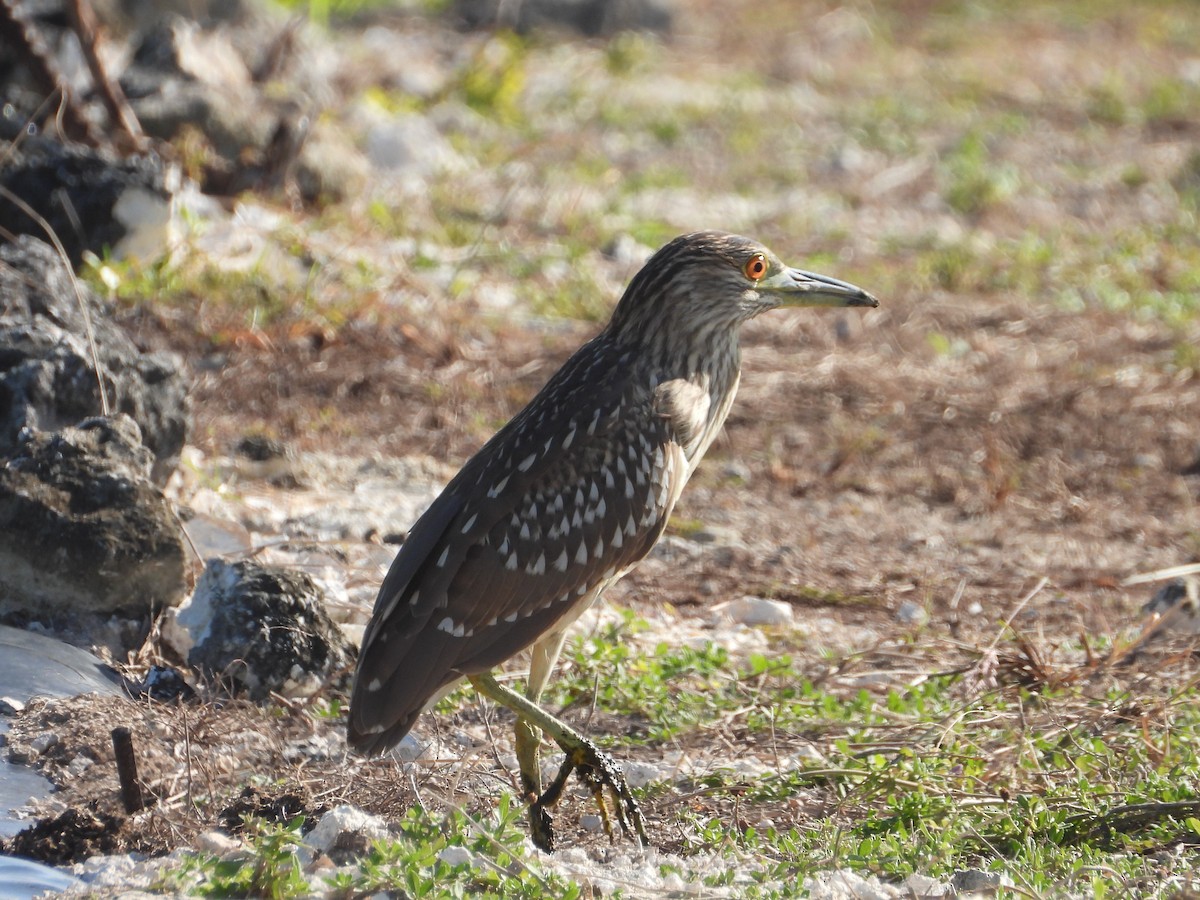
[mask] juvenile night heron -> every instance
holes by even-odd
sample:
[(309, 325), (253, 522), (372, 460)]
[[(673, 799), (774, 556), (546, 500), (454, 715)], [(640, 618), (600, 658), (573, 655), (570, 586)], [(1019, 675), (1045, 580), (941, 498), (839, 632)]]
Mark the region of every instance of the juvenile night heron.
[[(746, 238), (714, 231), (679, 236), (656, 252), (632, 280), (603, 331), (574, 354), (537, 395), (466, 464), (413, 527), (381, 586), (358, 660), (348, 725), (349, 744), (367, 753), (382, 753), (400, 741), (432, 698), (465, 676), (479, 692), (517, 713), (516, 748), (522, 786), (530, 803), (532, 839), (547, 851), (554, 845), (550, 813), (572, 771), (578, 770), (596, 798), (611, 836), (603, 789), (609, 788), (620, 826), (647, 841), (642, 816), (615, 761), (582, 735), (536, 705), (561, 649), (568, 626), (651, 549), (663, 531), (682, 489), (727, 417), (740, 379), (739, 326), (762, 312), (782, 306), (878, 306), (874, 297), (854, 285), (785, 266), (764, 246)], [(489, 670), (530, 646), (532, 661), (525, 696), (499, 684)], [(542, 731), (552, 737), (567, 756), (558, 775), (543, 794), (538, 754)]]

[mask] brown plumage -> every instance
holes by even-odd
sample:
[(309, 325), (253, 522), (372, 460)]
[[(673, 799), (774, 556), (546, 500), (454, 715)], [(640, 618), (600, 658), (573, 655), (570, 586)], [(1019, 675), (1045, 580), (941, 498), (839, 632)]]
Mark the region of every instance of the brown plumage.
[(874, 298), (855, 286), (786, 267), (762, 245), (735, 235), (704, 231), (678, 237), (659, 250), (633, 279), (603, 331), (574, 354), (537, 395), (466, 464), (413, 527), (383, 583), (362, 646), (353, 691), (348, 730), (350, 744), (366, 752), (381, 752), (398, 743), (436, 692), (461, 677), (482, 674), (536, 642), (529, 694), (536, 701), (557, 655), (566, 626), (655, 545), (688, 478), (723, 423), (736, 392), (740, 370), (739, 329), (745, 320), (780, 305), (876, 306)]

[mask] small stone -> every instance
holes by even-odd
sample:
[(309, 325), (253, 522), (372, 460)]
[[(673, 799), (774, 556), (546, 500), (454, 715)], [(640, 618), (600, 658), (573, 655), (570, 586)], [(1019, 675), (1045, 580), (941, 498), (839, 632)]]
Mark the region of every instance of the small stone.
[(241, 840), (216, 830), (200, 833), (196, 839), (196, 847), (200, 851), (223, 857), (243, 849), (243, 844)]
[(304, 839), (305, 843), (316, 850), (327, 853), (334, 848), (340, 836), (346, 833), (360, 834), (370, 839), (381, 839), (387, 837), (388, 829), (385, 821), (354, 806), (345, 804), (333, 808), (324, 814), (318, 823)]
[(474, 856), (467, 848), (460, 846), (451, 846), (445, 848), (439, 853), (438, 858), (442, 861), (451, 866), (474, 865)]
[(751, 626), (785, 626), (793, 623), (793, 608), (786, 602), (750, 596), (746, 596), (714, 607), (714, 623), (729, 622)]
[(30, 743), (30, 747), (39, 755), (43, 754), (50, 748), (59, 742), (59, 738), (57, 734), (52, 732), (47, 732), (33, 739)]
[(923, 625), (928, 621), (929, 615), (927, 611), (922, 605), (910, 600), (904, 600), (897, 610), (895, 615), (898, 622), (908, 625)]
[(65, 769), (66, 774), (70, 777), (77, 777), (87, 770), (94, 764), (94, 760), (84, 754), (79, 754), (72, 759)]
[(629, 788), (640, 788), (652, 782), (666, 780), (666, 772), (663, 767), (653, 764), (634, 761), (626, 761), (621, 764)]
[(951, 879), (951, 885), (957, 891), (959, 896), (974, 893), (993, 893), (1004, 884), (1000, 875), (973, 869), (968, 869), (956, 873)]
[(366, 133), (366, 154), (375, 167), (421, 178), (448, 171), (460, 171), (467, 166), (463, 159), (428, 119), (420, 115), (404, 114), (376, 124)]
[(579, 824), (586, 831), (593, 833), (600, 833), (603, 829), (603, 821), (601, 817), (595, 814), (586, 814), (580, 817)]
[(392, 751), (394, 755), (407, 762), (415, 761), (425, 755), (429, 749), (429, 743), (419, 739), (409, 732)]

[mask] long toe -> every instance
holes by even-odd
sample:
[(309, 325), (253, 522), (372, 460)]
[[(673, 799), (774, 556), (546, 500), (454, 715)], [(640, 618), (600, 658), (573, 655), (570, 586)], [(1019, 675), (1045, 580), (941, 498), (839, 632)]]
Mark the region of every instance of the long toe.
[(567, 751), (568, 756), (579, 770), (580, 776), (588, 786), (599, 807), (606, 832), (612, 839), (613, 835), (610, 817), (604, 797), (603, 788), (607, 787), (611, 793), (617, 819), (624, 833), (628, 835), (635, 833), (642, 846), (649, 846), (644, 816), (626, 781), (621, 767), (612, 755), (602, 750), (589, 740), (583, 739), (580, 746)]

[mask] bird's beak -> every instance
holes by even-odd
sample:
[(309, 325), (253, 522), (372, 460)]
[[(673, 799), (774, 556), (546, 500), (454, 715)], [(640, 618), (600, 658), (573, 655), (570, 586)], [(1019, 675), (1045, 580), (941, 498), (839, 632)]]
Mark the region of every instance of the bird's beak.
[(852, 284), (818, 274), (784, 266), (780, 271), (763, 279), (755, 286), (756, 290), (767, 292), (777, 296), (781, 306), (878, 307), (878, 300), (871, 294)]

